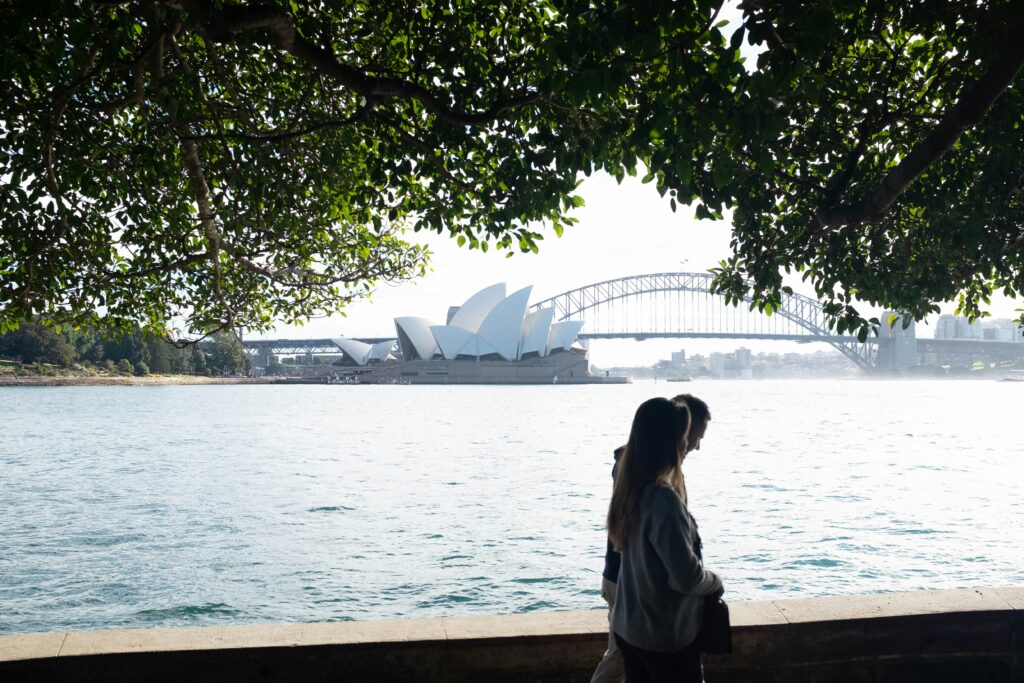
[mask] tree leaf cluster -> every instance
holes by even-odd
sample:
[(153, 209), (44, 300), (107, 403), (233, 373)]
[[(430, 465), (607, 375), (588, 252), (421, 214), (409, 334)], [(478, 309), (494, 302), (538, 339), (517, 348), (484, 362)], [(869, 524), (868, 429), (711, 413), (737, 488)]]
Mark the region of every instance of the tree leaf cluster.
[(237, 336), (231, 331), (220, 331), (202, 344), (180, 346), (137, 327), (114, 335), (107, 334), (107, 327), (69, 329), (53, 325), (51, 321), (23, 323), (16, 329), (0, 335), (0, 357), (8, 357), (27, 364), (47, 363), (67, 368), (78, 366), (91, 367), (132, 374), (182, 374), (198, 372), (219, 375), (244, 374), (250, 369), (250, 362)]
[(751, 294), (754, 306), (769, 313), (781, 303), (784, 273), (796, 271), (812, 283), (838, 330), (866, 334), (873, 324), (856, 307), (862, 301), (921, 317), (955, 296), (968, 316), (979, 316), (993, 291), (1015, 294), (1024, 286), (1021, 221), (1024, 135), (1019, 69), (1024, 8), (1010, 0), (959, 3), (828, 0), (788, 3), (740, 2), (740, 22), (723, 23), (721, 1), (566, 2), (287, 2), (11, 0), (0, 11), (0, 330), (40, 315), (49, 321), (168, 332), (172, 321), (190, 335), (238, 326), (256, 331), (337, 311), (382, 283), (424, 273), (429, 254), (414, 242), (414, 230), (448, 234), (470, 249), (535, 252), (548, 229), (557, 235), (573, 224), (580, 179), (602, 169), (621, 179), (643, 172), (674, 209), (691, 205), (698, 218), (733, 219), (733, 255), (715, 270), (717, 288), (735, 303)]

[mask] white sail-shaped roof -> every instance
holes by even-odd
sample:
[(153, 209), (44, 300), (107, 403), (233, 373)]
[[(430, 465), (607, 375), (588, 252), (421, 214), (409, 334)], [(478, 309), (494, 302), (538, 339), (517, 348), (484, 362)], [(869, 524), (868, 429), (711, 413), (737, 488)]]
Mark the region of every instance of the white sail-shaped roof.
[(369, 353), (368, 360), (386, 360), (391, 356), (391, 352), (397, 340), (395, 339), (391, 339), (379, 343), (373, 344)]
[(442, 353), (446, 359), (451, 360), (455, 359), (465, 345), (469, 342), (471, 338), (475, 337), (474, 333), (463, 328), (449, 325), (437, 325), (429, 327)]
[[(429, 360), (441, 351), (430, 329), (430, 323), (427, 319), (418, 317), (401, 317), (394, 320), (405, 360), (421, 359)], [(413, 348), (406, 348), (409, 344)]]
[(554, 308), (544, 308), (529, 314), (523, 321), (519, 353), (521, 359), (525, 354), (535, 352), (542, 356), (547, 355), (547, 344), (549, 331), (553, 318)]
[(485, 288), (470, 297), (458, 310), (452, 318), (449, 325), (462, 328), (471, 332), (478, 332), (483, 322), (488, 315), (505, 297), (506, 287), (505, 283), (499, 283)]
[(472, 356), (478, 358), (489, 355), (498, 353), (500, 352), (479, 335), (473, 334), (459, 351), (459, 355)]
[(549, 351), (556, 349), (569, 349), (584, 325), (584, 321), (565, 321), (552, 324), (548, 338), (548, 347)]
[(371, 355), (373, 347), (370, 345), (353, 339), (341, 338), (331, 339), (342, 351), (346, 356), (359, 365), (366, 365)]
[(529, 297), (533, 286), (528, 286), (515, 292), (504, 299), (491, 310), (481, 324), (478, 333), (479, 337), (488, 343), (506, 360), (518, 360), (518, 349), (523, 320), (526, 313)]

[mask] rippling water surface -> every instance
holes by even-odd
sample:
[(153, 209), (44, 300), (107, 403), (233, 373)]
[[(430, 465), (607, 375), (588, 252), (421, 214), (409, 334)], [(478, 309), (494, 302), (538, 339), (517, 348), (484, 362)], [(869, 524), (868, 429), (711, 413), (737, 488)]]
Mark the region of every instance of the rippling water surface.
[(651, 396), (690, 390), (708, 400), (714, 417), (701, 450), (686, 461), (691, 506), (701, 525), (707, 564), (722, 575), (733, 600), (1024, 583), (1024, 494), (1020, 440), (1024, 385), (985, 381), (925, 382), (822, 381), (722, 382), (609, 386), (471, 387), (373, 386), (223, 386), (0, 388), (0, 632), (265, 622), (290, 622), (598, 608), (599, 590), (612, 449), (624, 440), (635, 405)]

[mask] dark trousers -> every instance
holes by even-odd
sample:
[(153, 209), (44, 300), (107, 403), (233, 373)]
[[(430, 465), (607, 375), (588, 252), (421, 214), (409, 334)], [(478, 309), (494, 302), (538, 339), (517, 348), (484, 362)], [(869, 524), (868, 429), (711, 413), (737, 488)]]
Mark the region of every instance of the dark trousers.
[(615, 639), (622, 654), (625, 671), (625, 680), (629, 683), (702, 683), (703, 679), (700, 654), (695, 642), (680, 651), (666, 653), (656, 652), (635, 647), (616, 634)]

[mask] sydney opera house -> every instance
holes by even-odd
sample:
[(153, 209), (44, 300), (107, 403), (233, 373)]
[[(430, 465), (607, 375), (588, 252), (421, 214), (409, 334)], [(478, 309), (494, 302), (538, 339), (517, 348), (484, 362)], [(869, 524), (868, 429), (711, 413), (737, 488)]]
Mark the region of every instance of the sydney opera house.
[(540, 383), (582, 383), (609, 380), (590, 376), (587, 351), (576, 342), (584, 321), (553, 322), (554, 309), (546, 308), (527, 313), (532, 286), (507, 294), (504, 282), (480, 290), (460, 306), (449, 309), (447, 324), (436, 324), (422, 317), (401, 317), (394, 319), (397, 339), (368, 344), (352, 339), (332, 340), (342, 349), (345, 365), (359, 367), (359, 381), (372, 383), (448, 384), (471, 383), (535, 384)]

